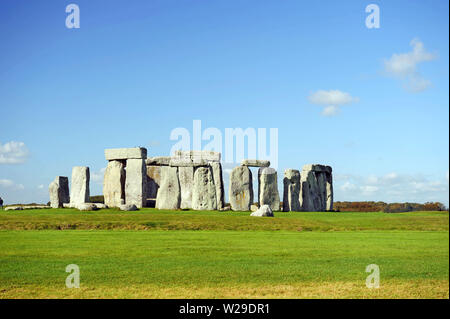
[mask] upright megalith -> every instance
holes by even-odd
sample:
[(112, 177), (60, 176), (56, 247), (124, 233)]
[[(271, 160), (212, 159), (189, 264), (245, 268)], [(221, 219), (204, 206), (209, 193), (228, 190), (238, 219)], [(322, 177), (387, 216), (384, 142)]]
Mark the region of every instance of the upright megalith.
[(230, 175), (229, 192), (229, 200), (232, 210), (237, 211), (249, 211), (252, 203), (253, 203), (253, 191), (252, 174), (250, 170), (247, 166), (238, 166), (233, 169)]
[(124, 199), (125, 201), (125, 166), (124, 161), (114, 160), (109, 161), (104, 174), (103, 189), (104, 201), (107, 206), (112, 207), (119, 207)]
[(181, 197), (180, 185), (178, 175), (178, 167), (162, 166), (161, 169), (161, 182), (160, 187), (157, 194), (156, 201), (156, 208), (161, 209), (180, 209)]
[(147, 165), (147, 193), (148, 191), (147, 197), (151, 199), (156, 199), (159, 187), (160, 187), (161, 179), (161, 166), (155, 165)]
[(53, 208), (62, 208), (64, 203), (70, 203), (69, 186), (68, 177), (61, 176), (57, 176), (49, 185), (50, 205)]
[(284, 186), (283, 201), (283, 211), (299, 211), (301, 210), (299, 198), (300, 194), (300, 174), (299, 170), (291, 169), (286, 169), (284, 173), (284, 177), (283, 182)]
[(125, 191), (125, 204), (136, 205), (136, 207), (141, 208), (146, 206), (147, 196), (147, 171), (144, 159), (126, 159), (126, 168)]
[(194, 183), (194, 167), (185, 166), (187, 167), (178, 167), (178, 174), (180, 185), (181, 200), (180, 205), (180, 209), (186, 209), (193, 208), (192, 199), (193, 199)]
[(192, 208), (195, 210), (216, 210), (217, 208), (216, 187), (214, 182), (213, 173), (211, 167), (199, 167), (195, 170), (193, 183), (192, 204)]
[(258, 173), (259, 177), (259, 204), (261, 208), (264, 205), (269, 205), (272, 211), (276, 211), (280, 210), (280, 199), (278, 190), (277, 175), (277, 171), (273, 168), (268, 167), (264, 168), (261, 168)]
[(315, 164), (316, 165), (305, 165), (302, 170), (300, 182), (301, 186), (299, 199), (301, 208), (304, 211), (321, 211), (332, 210), (333, 200), (332, 175), (332, 170), (330, 166), (327, 166)]
[(221, 163), (216, 162), (212, 162), (210, 165), (212, 169), (215, 186), (216, 190), (217, 208), (217, 209), (221, 210), (223, 209), (225, 205), (224, 196), (224, 189), (223, 176)]
[(70, 204), (77, 205), (77, 204), (86, 203), (90, 202), (90, 192), (89, 188), (90, 176), (89, 167), (75, 166), (72, 170), (71, 186), (70, 199)]

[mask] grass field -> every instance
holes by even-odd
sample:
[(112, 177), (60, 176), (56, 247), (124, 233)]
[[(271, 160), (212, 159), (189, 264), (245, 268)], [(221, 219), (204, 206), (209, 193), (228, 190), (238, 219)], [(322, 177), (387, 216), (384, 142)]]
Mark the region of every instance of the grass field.
[[(275, 218), (250, 218), (248, 212), (224, 212), (160, 211), (153, 209), (143, 209), (137, 212), (123, 212), (109, 209), (92, 212), (81, 212), (71, 209), (0, 212), (0, 298), (327, 298), (449, 298), (449, 212), (379, 213), (277, 213)], [(370, 264), (379, 264), (381, 281), (379, 289), (368, 289), (365, 284), (366, 276), (365, 267)], [(67, 264), (77, 264), (80, 268), (80, 289), (65, 288)]]

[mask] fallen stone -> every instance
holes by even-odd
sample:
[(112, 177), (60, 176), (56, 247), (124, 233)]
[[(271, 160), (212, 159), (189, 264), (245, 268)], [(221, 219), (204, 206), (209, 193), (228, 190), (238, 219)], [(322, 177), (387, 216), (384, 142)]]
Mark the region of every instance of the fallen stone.
[(273, 211), (272, 210), (269, 205), (263, 205), (256, 211), (250, 214), (250, 216), (259, 217), (274, 217)]
[(219, 210), (220, 210), (224, 207), (225, 203), (224, 196), (224, 187), (222, 169), (221, 163), (213, 162), (211, 163), (210, 164), (212, 169), (214, 182), (216, 190), (217, 208)]
[(111, 207), (117, 207), (121, 204), (121, 200), (125, 198), (125, 174), (124, 163), (120, 161), (112, 160), (114, 161), (109, 161), (105, 171), (103, 185), (103, 191), (105, 204)]
[(137, 205), (131, 204), (124, 204), (119, 206), (119, 209), (123, 211), (136, 211), (139, 209), (135, 206)]
[(229, 192), (229, 200), (231, 207), (232, 211), (249, 211), (252, 203), (253, 203), (253, 193), (252, 174), (249, 168), (245, 166), (238, 166), (233, 169), (230, 175)]
[(283, 182), (284, 186), (283, 201), (283, 211), (301, 211), (300, 203), (299, 199), (300, 193), (300, 171), (293, 169), (286, 169), (284, 173), (284, 177)]
[(109, 208), (108, 205), (101, 203), (93, 203), (97, 208), (98, 209), (107, 209)]
[(259, 190), (260, 188), (259, 199), (259, 204), (261, 208), (264, 205), (269, 205), (272, 210), (276, 211), (280, 210), (280, 199), (278, 191), (277, 180), (277, 171), (273, 168), (267, 167), (265, 168), (261, 168), (259, 174), (260, 183)]
[(241, 165), (245, 166), (256, 167), (269, 167), (270, 165), (270, 161), (266, 160), (248, 159), (244, 159), (241, 161)]
[(90, 201), (90, 192), (89, 188), (90, 176), (89, 167), (75, 166), (72, 170), (71, 188), (70, 197), (70, 203), (74, 204), (87, 203)]
[(97, 206), (93, 203), (77, 203), (76, 205), (75, 203), (75, 208), (76, 208), (81, 211), (91, 211), (98, 210)]
[(140, 208), (145, 206), (147, 202), (147, 171), (144, 159), (127, 159), (126, 164), (125, 194), (125, 204), (133, 204)]
[(192, 204), (192, 200), (194, 185), (194, 167), (178, 167), (178, 174), (180, 186), (181, 197), (180, 208), (185, 209), (193, 208)]
[(257, 211), (259, 208), (257, 205), (252, 204), (250, 210), (253, 212)]
[(195, 170), (193, 183), (192, 206), (193, 210), (216, 210), (217, 208), (216, 188), (214, 182), (212, 170), (210, 167), (200, 167)]
[(150, 165), (165, 166), (169, 166), (170, 161), (172, 157), (168, 156), (161, 156), (157, 157), (151, 157), (146, 159), (146, 165)]
[(111, 160), (117, 160), (138, 159), (146, 159), (147, 157), (147, 149), (145, 148), (138, 147), (134, 148), (123, 148), (105, 149), (105, 152), (104, 150), (106, 160), (110, 161)]
[(180, 185), (178, 177), (178, 167), (162, 166), (161, 169), (161, 183), (158, 192), (156, 200), (156, 208), (161, 209), (165, 209), (172, 210), (180, 208), (181, 198), (181, 194)]
[(70, 201), (69, 186), (68, 177), (58, 176), (49, 184), (50, 206), (53, 208), (62, 208), (64, 203), (69, 203)]
[(9, 206), (4, 208), (5, 211), (14, 210), (23, 210), (23, 207), (21, 206)]

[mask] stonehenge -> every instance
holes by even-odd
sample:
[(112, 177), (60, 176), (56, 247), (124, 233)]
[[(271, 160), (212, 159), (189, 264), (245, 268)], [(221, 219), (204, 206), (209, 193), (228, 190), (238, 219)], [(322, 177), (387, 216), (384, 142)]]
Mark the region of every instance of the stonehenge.
[[(333, 192), (332, 167), (318, 164), (304, 165), (301, 171), (294, 169), (285, 169), (283, 179), (283, 197), (281, 203), (278, 187), (278, 174), (275, 168), (270, 167), (270, 160), (243, 159), (239, 166), (233, 168), (229, 176), (228, 195), (229, 206), (226, 204), (221, 157), (221, 153), (212, 151), (175, 151), (172, 156), (159, 156), (147, 158), (147, 150), (141, 147), (129, 148), (105, 149), (104, 154), (108, 162), (104, 173), (103, 186), (104, 204), (90, 203), (90, 178), (89, 167), (77, 166), (73, 167), (69, 197), (69, 182), (67, 177), (58, 176), (49, 184), (50, 206), (54, 208), (73, 207), (82, 210), (92, 210), (113, 207), (128, 211), (150, 206), (158, 209), (171, 210), (183, 209), (204, 210), (214, 210), (253, 211), (252, 216), (273, 216), (274, 211), (292, 212), (297, 211), (329, 211), (333, 209)], [(249, 168), (258, 168), (258, 194), (254, 196), (252, 170)]]
[(50, 206), (53, 208), (62, 208), (65, 203), (70, 203), (69, 184), (68, 177), (61, 176), (57, 176), (54, 181), (53, 180), (49, 186), (50, 202)]

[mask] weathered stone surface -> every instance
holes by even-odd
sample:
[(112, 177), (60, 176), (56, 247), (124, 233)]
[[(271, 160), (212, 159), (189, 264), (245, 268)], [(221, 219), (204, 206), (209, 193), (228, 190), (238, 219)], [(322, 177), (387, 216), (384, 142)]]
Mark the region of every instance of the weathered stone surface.
[(178, 174), (180, 185), (181, 198), (180, 207), (182, 209), (186, 209), (193, 208), (192, 204), (192, 200), (194, 185), (194, 167), (178, 167)]
[(93, 203), (89, 203), (85, 202), (87, 203), (79, 203), (75, 204), (75, 208), (76, 208), (81, 211), (91, 211), (96, 210), (98, 209), (96, 205)]
[(213, 174), (214, 182), (216, 189), (217, 209), (222, 210), (225, 204), (224, 195), (224, 184), (223, 180), (222, 167), (221, 163), (215, 162), (211, 162), (213, 163), (210, 163), (212, 170)]
[(109, 161), (104, 174), (103, 188), (103, 192), (105, 204), (111, 207), (117, 207), (121, 204), (121, 200), (125, 198), (125, 171), (123, 162), (113, 160), (115, 161)]
[(331, 167), (322, 165), (305, 165), (301, 173), (301, 177), (300, 182), (301, 186), (299, 199), (301, 208), (304, 211), (321, 211), (332, 210), (333, 200), (333, 193)]
[(151, 157), (146, 159), (146, 165), (153, 165), (164, 166), (168, 166), (172, 157), (168, 156), (159, 156), (157, 157)]
[(241, 161), (241, 165), (245, 166), (256, 167), (269, 167), (270, 165), (270, 161), (266, 160), (248, 159), (244, 159)]
[(203, 150), (203, 151), (196, 150), (184, 151), (179, 150), (174, 152), (172, 159), (177, 159), (186, 161), (188, 160), (194, 163), (213, 162), (220, 162), (221, 158), (221, 154), (220, 152), (208, 151)]
[(158, 192), (156, 200), (156, 208), (161, 209), (179, 209), (181, 201), (181, 193), (179, 180), (178, 175), (178, 167), (162, 166), (161, 169), (161, 183)]
[(230, 175), (229, 190), (229, 200), (231, 207), (232, 211), (246, 211), (250, 210), (251, 205), (253, 202), (253, 193), (252, 174), (249, 168), (245, 166), (238, 166), (233, 169)]
[(125, 193), (125, 204), (133, 204), (140, 208), (145, 206), (147, 201), (147, 171), (144, 159), (127, 159), (126, 164), (126, 170)]
[(286, 169), (284, 173), (284, 177), (283, 182), (284, 186), (283, 201), (283, 211), (301, 211), (300, 203), (299, 199), (300, 193), (300, 171), (293, 169)]
[(139, 209), (135, 206), (137, 205), (131, 204), (123, 204), (119, 206), (119, 209), (123, 211), (136, 211)]
[(195, 210), (216, 210), (217, 208), (216, 187), (214, 183), (213, 173), (211, 167), (200, 167), (195, 170), (194, 175), (192, 201), (192, 208)]
[(21, 206), (9, 206), (4, 208), (5, 211), (14, 210), (23, 210), (23, 207)]
[(259, 208), (257, 205), (253, 204), (252, 203), (250, 210), (253, 212), (257, 211)]
[(108, 205), (101, 203), (93, 203), (97, 208), (98, 209), (107, 209), (109, 208)]
[(105, 149), (105, 156), (106, 160), (110, 161), (111, 160), (116, 160), (137, 159), (146, 159), (147, 155), (147, 151), (146, 148), (137, 147), (135, 148), (123, 148)]
[(277, 179), (277, 171), (273, 168), (268, 167), (266, 168), (261, 168), (259, 172), (259, 204), (261, 208), (264, 205), (269, 205), (272, 210), (276, 211), (280, 210), (280, 199), (278, 190)]
[(62, 208), (64, 203), (70, 203), (69, 186), (68, 177), (61, 176), (57, 176), (49, 185), (50, 205), (53, 208)]
[(172, 158), (170, 161), (169, 165), (175, 167), (195, 167), (208, 166), (208, 162), (204, 160), (196, 160), (195, 162), (188, 158), (184, 159), (185, 158)]
[(90, 177), (89, 167), (75, 166), (72, 170), (71, 186), (70, 195), (70, 204), (88, 203), (90, 200), (90, 191), (89, 187)]
[(260, 217), (274, 217), (273, 211), (272, 210), (269, 205), (263, 205), (256, 211), (250, 214), (252, 215), (249, 216)]
[(161, 166), (149, 165), (147, 167), (147, 197), (152, 199), (156, 199), (158, 191), (160, 186), (161, 180)]

